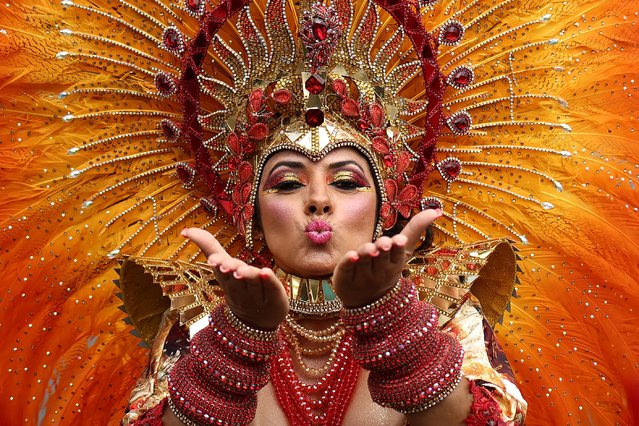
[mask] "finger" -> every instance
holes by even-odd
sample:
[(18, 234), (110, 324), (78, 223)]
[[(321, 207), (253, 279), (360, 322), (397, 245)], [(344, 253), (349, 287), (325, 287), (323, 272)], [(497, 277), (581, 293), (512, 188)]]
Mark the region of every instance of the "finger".
[(390, 237), (388, 243), (388, 248), (385, 246), (381, 249), (377, 243), (376, 245), (378, 249), (378, 256), (373, 258), (373, 270), (384, 271), (391, 266), (390, 256), (391, 256), (390, 248), (392, 247)]
[(384, 252), (384, 251), (388, 252), (392, 248), (393, 242), (391, 238), (387, 236), (383, 236), (376, 240), (374, 244), (375, 244), (378, 250)]
[(371, 257), (375, 257), (379, 254), (379, 250), (377, 248), (374, 243), (366, 243), (364, 244), (358, 248), (357, 253), (361, 260), (365, 260), (363, 259), (366, 258), (370, 260)]
[(243, 263), (237, 267), (233, 274), (234, 278), (238, 280), (243, 280), (247, 281), (251, 283), (256, 283), (260, 281), (259, 274), (259, 269), (248, 265)]
[(188, 238), (196, 244), (202, 251), (207, 258), (213, 254), (223, 253), (228, 255), (224, 249), (212, 234), (202, 229), (196, 228), (185, 228), (181, 233), (182, 236)]
[(390, 259), (392, 263), (399, 263), (404, 264), (406, 256), (407, 238), (406, 236), (400, 233), (392, 237), (392, 246), (390, 252)]
[(400, 234), (404, 235), (407, 239), (405, 248), (406, 247), (406, 252), (411, 253), (419, 240), (420, 236), (424, 233), (427, 227), (443, 214), (441, 209), (429, 209), (421, 212), (414, 216), (404, 228)]
[(244, 262), (238, 259), (229, 257), (229, 258), (223, 260), (220, 264), (219, 268), (222, 272), (227, 273), (234, 274), (241, 266), (246, 264)]

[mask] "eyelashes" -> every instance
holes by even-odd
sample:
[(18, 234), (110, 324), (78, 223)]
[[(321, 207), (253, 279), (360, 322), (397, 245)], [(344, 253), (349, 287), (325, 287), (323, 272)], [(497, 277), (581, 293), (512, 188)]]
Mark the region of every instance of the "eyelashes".
[[(307, 185), (308, 183), (303, 174), (288, 171), (276, 172), (268, 178), (263, 188), (263, 192), (268, 194), (270, 193), (291, 192), (299, 188)], [(327, 184), (344, 191), (374, 191), (367, 179), (357, 172), (346, 170), (339, 170), (329, 177)]]
[(365, 178), (358, 173), (351, 171), (338, 171), (333, 177), (331, 185), (335, 186), (341, 189), (352, 190), (364, 191), (368, 190), (372, 190), (371, 186)]
[(286, 191), (290, 191), (304, 185), (305, 184), (298, 174), (290, 172), (283, 171), (271, 175), (267, 181), (264, 186), (263, 192), (268, 193), (273, 193)]

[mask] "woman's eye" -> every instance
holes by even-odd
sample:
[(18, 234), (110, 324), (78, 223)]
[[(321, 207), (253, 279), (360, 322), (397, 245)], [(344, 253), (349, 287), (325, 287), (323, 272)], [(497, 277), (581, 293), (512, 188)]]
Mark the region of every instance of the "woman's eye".
[(346, 179), (342, 180), (337, 180), (332, 183), (333, 186), (339, 189), (346, 190), (354, 190), (363, 187), (362, 185), (354, 180)]
[(302, 186), (302, 182), (295, 180), (287, 180), (289, 181), (284, 181), (277, 184), (272, 188), (275, 189), (279, 191), (290, 191), (298, 188)]
[(339, 189), (349, 191), (358, 190), (362, 190), (371, 187), (366, 180), (358, 174), (351, 171), (338, 171), (334, 176), (331, 185)]

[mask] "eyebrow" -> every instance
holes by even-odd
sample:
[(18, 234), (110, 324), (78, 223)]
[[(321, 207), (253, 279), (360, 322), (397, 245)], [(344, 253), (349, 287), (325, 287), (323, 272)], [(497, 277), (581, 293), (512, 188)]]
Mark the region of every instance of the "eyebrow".
[(364, 175), (366, 173), (365, 172), (361, 165), (356, 162), (352, 160), (343, 160), (345, 161), (340, 161), (333, 163), (332, 163), (327, 167), (331, 170), (333, 170), (349, 165), (353, 165), (357, 167)]
[[(268, 177), (272, 176), (275, 170), (281, 167), (287, 167), (291, 168), (295, 170), (300, 170), (305, 167), (303, 163), (299, 161), (284, 160), (276, 163), (270, 171)], [(364, 175), (365, 173), (364, 169), (356, 162), (352, 160), (345, 160), (332, 163), (327, 167), (331, 170), (335, 170), (348, 165), (353, 165), (357, 167)]]
[(280, 168), (281, 167), (288, 167), (297, 170), (303, 169), (304, 167), (303, 163), (298, 161), (292, 161), (288, 160), (290, 161), (280, 161), (276, 163), (270, 171), (268, 175), (270, 177), (276, 169)]

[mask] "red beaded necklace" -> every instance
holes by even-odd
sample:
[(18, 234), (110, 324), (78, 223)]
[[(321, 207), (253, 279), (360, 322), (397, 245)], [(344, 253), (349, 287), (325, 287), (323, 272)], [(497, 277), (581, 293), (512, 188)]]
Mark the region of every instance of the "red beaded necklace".
[(345, 335), (339, 344), (334, 362), (329, 371), (313, 384), (308, 384), (301, 382), (295, 371), (290, 351), (289, 343), (284, 338), (285, 344), (279, 356), (273, 358), (271, 364), (271, 381), (274, 387), (280, 405), (292, 426), (305, 426), (310, 425), (333, 426), (341, 425), (348, 405), (353, 395), (360, 368), (353, 358), (351, 349), (352, 335)]

